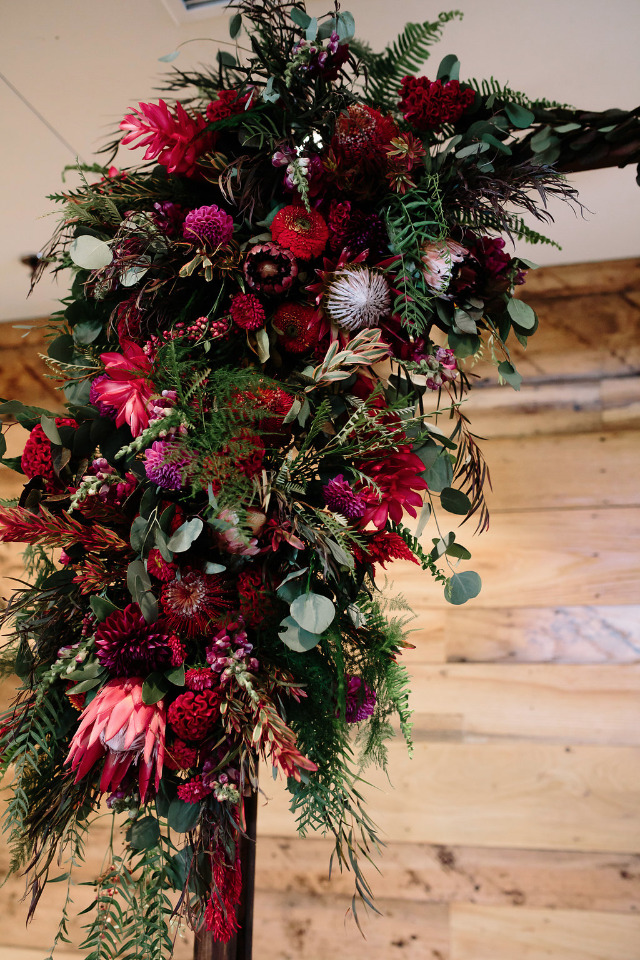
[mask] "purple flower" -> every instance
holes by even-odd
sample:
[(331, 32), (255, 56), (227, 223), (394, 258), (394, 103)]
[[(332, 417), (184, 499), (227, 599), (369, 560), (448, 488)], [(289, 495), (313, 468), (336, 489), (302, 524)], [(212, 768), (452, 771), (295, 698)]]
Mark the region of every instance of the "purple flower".
[(233, 218), (216, 205), (205, 205), (189, 212), (185, 217), (183, 229), (184, 238), (191, 241), (196, 240), (214, 247), (227, 243), (231, 240), (233, 233)]
[(323, 486), (323, 495), (326, 503), (330, 510), (340, 514), (348, 519), (357, 519), (363, 516), (366, 508), (366, 501), (354, 491), (341, 473), (335, 477)]
[(352, 676), (348, 678), (346, 694), (346, 722), (350, 723), (359, 722), (370, 717), (374, 712), (377, 698), (375, 692), (359, 677)]
[(100, 394), (98, 389), (99, 385), (105, 381), (110, 381), (110, 377), (105, 373), (95, 377), (91, 385), (89, 397), (89, 402), (97, 408), (101, 416), (115, 420), (118, 412), (116, 407), (100, 399)]
[(148, 480), (165, 490), (181, 490), (186, 480), (187, 468), (191, 465), (193, 458), (180, 442), (157, 440), (145, 452), (145, 470)]

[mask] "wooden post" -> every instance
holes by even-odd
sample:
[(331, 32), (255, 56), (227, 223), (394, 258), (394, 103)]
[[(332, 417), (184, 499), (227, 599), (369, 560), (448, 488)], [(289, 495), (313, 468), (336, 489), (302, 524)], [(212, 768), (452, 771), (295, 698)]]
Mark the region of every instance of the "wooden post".
[(246, 832), (240, 839), (240, 856), (242, 876), (242, 888), (240, 902), (235, 910), (240, 928), (237, 934), (227, 944), (214, 941), (212, 933), (204, 931), (196, 935), (194, 947), (194, 960), (252, 960), (252, 944), (257, 827), (257, 803), (258, 795), (256, 790), (245, 801), (244, 807)]

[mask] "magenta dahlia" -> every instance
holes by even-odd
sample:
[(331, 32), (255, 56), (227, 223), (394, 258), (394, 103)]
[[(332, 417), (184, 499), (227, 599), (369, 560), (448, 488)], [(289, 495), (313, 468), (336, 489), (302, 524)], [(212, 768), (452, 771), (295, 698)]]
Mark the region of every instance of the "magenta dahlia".
[(216, 247), (228, 243), (233, 235), (233, 221), (232, 217), (215, 204), (202, 206), (189, 212), (184, 219), (183, 232), (183, 237), (191, 242), (195, 240), (211, 247)]
[(348, 519), (356, 519), (362, 517), (367, 505), (365, 499), (354, 491), (349, 482), (345, 480), (343, 475), (339, 474), (323, 486), (323, 494), (325, 502), (330, 510), (340, 514)]
[(123, 610), (114, 611), (97, 628), (95, 641), (97, 657), (101, 664), (117, 677), (128, 677), (138, 675), (146, 675), (156, 670), (168, 667), (173, 655), (167, 640), (170, 631), (164, 632), (161, 622), (147, 624), (138, 605), (134, 603), (129, 605)]
[(188, 469), (194, 458), (179, 441), (163, 440), (157, 440), (144, 452), (145, 462), (145, 472), (149, 480), (162, 489), (176, 491), (182, 489), (187, 480)]

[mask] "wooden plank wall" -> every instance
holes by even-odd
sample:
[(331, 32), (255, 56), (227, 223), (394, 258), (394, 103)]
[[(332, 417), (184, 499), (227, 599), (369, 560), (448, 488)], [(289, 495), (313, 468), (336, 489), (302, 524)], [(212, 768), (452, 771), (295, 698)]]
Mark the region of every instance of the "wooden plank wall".
[[(438, 590), (408, 565), (395, 564), (392, 578), (417, 611), (415, 649), (406, 656), (413, 678), (416, 746), (412, 761), (399, 741), (391, 747), (391, 787), (384, 777), (373, 776), (369, 807), (388, 844), (373, 882), (382, 916), (365, 918), (365, 941), (348, 914), (352, 887), (349, 875), (328, 878), (329, 840), (297, 838), (283, 791), (269, 780), (259, 814), (255, 960), (324, 960), (335, 955), (357, 960), (639, 960), (640, 956), (640, 483), (640, 262), (620, 261), (540, 270), (527, 283), (526, 298), (541, 315), (541, 328), (517, 362), (527, 381), (520, 393), (493, 385), (481, 363), (479, 387), (471, 402), (472, 423), (483, 437), (493, 479), (491, 530), (478, 539), (464, 529), (457, 535), (470, 549), (484, 584), (481, 597), (461, 609), (445, 605)], [(0, 960), (43, 960), (52, 937), (62, 892), (53, 888), (28, 931), (24, 929), (21, 881), (13, 879), (1, 891), (6, 922), (0, 929)], [(0, 371), (7, 393), (50, 404), (50, 387), (41, 383), (31, 350), (3, 331)], [(85, 877), (100, 870), (106, 823), (98, 824)], [(15, 550), (2, 547), (0, 557), (4, 572), (20, 570)], [(183, 939), (176, 955), (190, 957), (191, 942)], [(90, 891), (77, 887), (77, 903), (84, 906)], [(70, 946), (59, 960), (78, 957)], [(2, 495), (14, 489), (5, 476)], [(2, 848), (0, 870), (8, 862)]]

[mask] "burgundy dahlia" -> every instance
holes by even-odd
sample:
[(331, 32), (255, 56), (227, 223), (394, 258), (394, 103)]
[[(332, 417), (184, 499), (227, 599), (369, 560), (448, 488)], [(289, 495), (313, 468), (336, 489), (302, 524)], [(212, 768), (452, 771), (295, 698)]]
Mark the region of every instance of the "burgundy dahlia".
[(215, 205), (205, 205), (189, 212), (185, 218), (183, 228), (183, 237), (190, 241), (197, 241), (215, 247), (228, 243), (231, 239), (233, 234), (233, 218), (219, 207)]
[(341, 473), (328, 482), (323, 488), (323, 495), (326, 503), (330, 510), (340, 514), (348, 519), (356, 519), (363, 516), (367, 505), (365, 499), (355, 492), (348, 481), (347, 482)]
[(273, 242), (269, 242), (253, 246), (247, 253), (243, 269), (246, 281), (251, 288), (268, 296), (281, 294), (290, 288), (298, 273), (296, 259), (293, 253)]
[(138, 605), (134, 603), (127, 606), (123, 611), (118, 610), (109, 615), (97, 628), (95, 645), (98, 661), (116, 677), (145, 676), (154, 671), (168, 667), (171, 661), (171, 649), (168, 643), (168, 632), (164, 631), (162, 622), (147, 624)]
[(167, 715), (168, 722), (177, 735), (183, 740), (189, 742), (198, 742), (204, 739), (211, 733), (220, 714), (220, 703), (223, 696), (219, 690), (204, 690), (199, 692), (187, 691), (179, 695), (169, 707)]

